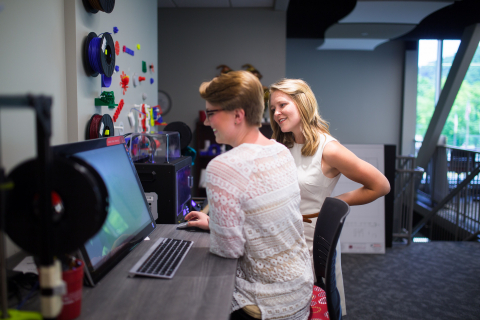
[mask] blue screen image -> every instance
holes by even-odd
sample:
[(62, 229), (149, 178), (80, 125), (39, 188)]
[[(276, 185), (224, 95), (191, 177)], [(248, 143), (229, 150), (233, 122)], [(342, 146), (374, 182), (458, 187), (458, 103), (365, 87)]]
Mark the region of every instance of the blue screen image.
[(108, 147), (76, 153), (75, 156), (87, 161), (90, 165), (94, 167), (103, 179), (106, 185), (109, 196), (109, 209), (106, 221), (99, 232), (84, 245), (93, 267), (98, 267), (149, 224), (153, 222), (140, 185), (135, 175), (136, 172), (126, 152), (124, 144), (121, 144)]

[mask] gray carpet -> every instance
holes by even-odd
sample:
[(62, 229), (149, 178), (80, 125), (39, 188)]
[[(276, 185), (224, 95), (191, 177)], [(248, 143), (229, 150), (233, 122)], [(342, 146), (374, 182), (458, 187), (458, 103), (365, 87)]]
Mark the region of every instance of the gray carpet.
[(387, 250), (386, 255), (342, 254), (342, 262), (346, 299), (347, 313), (346, 320), (367, 319), (375, 320), (418, 319), (426, 320), (433, 319), (480, 319), (480, 242), (440, 242), (413, 243), (409, 246), (403, 245), (395, 245)]

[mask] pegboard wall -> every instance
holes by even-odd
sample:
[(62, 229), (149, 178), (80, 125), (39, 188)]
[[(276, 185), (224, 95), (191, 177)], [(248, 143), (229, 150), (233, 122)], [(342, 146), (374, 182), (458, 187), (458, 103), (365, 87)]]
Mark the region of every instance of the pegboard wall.
[[(158, 73), (157, 0), (115, 1), (115, 5), (111, 13), (99, 11), (95, 13), (88, 12), (84, 4), (90, 0), (65, 1), (65, 47), (67, 71), (67, 121), (68, 141), (72, 142), (84, 140), (87, 124), (94, 114), (108, 114), (115, 119), (115, 136), (122, 132), (119, 128), (123, 125), (123, 133), (131, 132), (135, 129), (129, 125), (128, 114), (135, 105), (147, 104), (151, 106), (157, 105), (158, 97)], [(84, 62), (86, 39), (91, 32), (97, 34), (110, 33), (115, 48), (118, 42), (118, 50), (114, 51), (116, 72), (112, 74), (110, 87), (102, 87), (101, 74), (94, 78), (87, 73)], [(113, 92), (115, 104), (119, 104), (122, 99), (124, 104), (120, 111), (117, 106), (112, 107), (104, 106), (95, 106), (95, 99), (100, 98), (102, 91)], [(124, 76), (129, 76), (128, 87), (122, 86), (122, 80)], [(134, 112), (134, 116), (138, 116), (138, 112)]]

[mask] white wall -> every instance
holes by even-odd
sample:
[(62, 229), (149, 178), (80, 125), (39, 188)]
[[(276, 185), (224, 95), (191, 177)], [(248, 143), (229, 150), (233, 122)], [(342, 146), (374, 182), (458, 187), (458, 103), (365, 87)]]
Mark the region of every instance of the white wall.
[(285, 76), (286, 24), (286, 12), (275, 11), (267, 9), (158, 9), (158, 30), (159, 89), (166, 91), (172, 99), (172, 110), (164, 117), (165, 122), (181, 121), (187, 124), (194, 132), (198, 116), (198, 110), (205, 110), (205, 101), (199, 96), (198, 89), (202, 81), (208, 81), (220, 73), (216, 66), (224, 64), (235, 70), (240, 70), (243, 65), (249, 63), (259, 70), (263, 76), (261, 80), (262, 84), (267, 86)]
[[(25, 0), (0, 0), (0, 6), (4, 8), (0, 13), (0, 94), (16, 94), (23, 95), (28, 93), (49, 95), (53, 97), (52, 115), (53, 132), (51, 144), (67, 143), (66, 98), (65, 86), (66, 78), (65, 67), (64, 12), (64, 0), (29, 1)], [(36, 155), (35, 145), (36, 141), (34, 116), (33, 111), (24, 109), (20, 110), (9, 109), (0, 111), (1, 164), (8, 172), (20, 162)], [(7, 257), (19, 250), (19, 249), (8, 240), (7, 245)]]
[(319, 40), (301, 39), (287, 39), (287, 62), (286, 73), (288, 78), (301, 78), (309, 83), (317, 98), (321, 116), (330, 123), (330, 131), (341, 143), (352, 144), (393, 144), (398, 145), (400, 138), (401, 110), (403, 93), (404, 51), (404, 43), (399, 41), (388, 42), (379, 46), (373, 51), (319, 51), (314, 49), (320, 45)]
[[(153, 63), (157, 72), (157, 0), (117, 1), (114, 11), (110, 14), (102, 13), (90, 14), (85, 11), (81, 0), (0, 0), (0, 94), (24, 94), (29, 93), (53, 96), (52, 118), (53, 126), (52, 145), (83, 140), (87, 122), (94, 113), (108, 113), (112, 116), (115, 109), (94, 106), (94, 98), (100, 94), (100, 77), (94, 78), (86, 76), (81, 59), (82, 54), (81, 49), (84, 38), (91, 31), (98, 33), (105, 32), (113, 32), (113, 27), (117, 26), (121, 31), (112, 37), (133, 50), (137, 43), (142, 45), (139, 52), (136, 48), (134, 58), (122, 52), (117, 59), (117, 64), (130, 76), (135, 72), (146, 76), (147, 80), (135, 89), (131, 83), (124, 97), (121, 92), (119, 74), (113, 75), (111, 90), (115, 91), (116, 103), (123, 97), (126, 103), (118, 121), (123, 121), (129, 133), (127, 114), (132, 104), (142, 102), (142, 93), (147, 93), (148, 98), (145, 102), (155, 106), (157, 99), (157, 74), (142, 74), (141, 69), (141, 60), (146, 60), (147, 64)], [(36, 155), (35, 146), (36, 138), (33, 112), (29, 110), (10, 110), (0, 110), (1, 164), (8, 172), (20, 162)], [(19, 250), (9, 241), (7, 247), (7, 257)], [(155, 83), (150, 85), (149, 78), (154, 77)]]
[[(49, 95), (53, 97), (52, 117), (53, 125), (52, 144), (66, 143), (67, 125), (66, 121), (65, 64), (65, 53), (63, 5), (63, 0), (28, 1), (24, 0), (0, 0), (0, 6), (4, 6), (0, 14), (0, 94), (16, 94), (23, 95), (28, 93)], [(35, 155), (35, 125), (33, 111), (17, 110), (1, 110), (1, 124), (2, 164), (8, 171), (20, 161)]]

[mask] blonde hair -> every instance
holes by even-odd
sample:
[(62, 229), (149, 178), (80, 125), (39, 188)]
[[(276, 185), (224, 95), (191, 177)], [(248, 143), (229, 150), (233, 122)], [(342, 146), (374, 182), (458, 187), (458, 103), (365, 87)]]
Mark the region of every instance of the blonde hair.
[[(318, 148), (320, 141), (320, 134), (330, 134), (328, 122), (322, 119), (318, 111), (318, 104), (314, 94), (309, 86), (305, 81), (298, 79), (283, 79), (271, 85), (269, 89), (271, 97), (275, 91), (280, 91), (290, 96), (295, 103), (299, 112), (301, 120), (301, 129), (306, 141), (301, 151), (303, 156), (311, 156), (315, 154)], [(274, 111), (269, 107), (270, 117), (270, 121), (273, 132), (272, 138), (290, 148), (294, 145), (294, 137), (292, 132), (282, 132), (279, 126), (274, 119)]]
[(248, 71), (233, 71), (221, 75), (208, 82), (202, 83), (199, 89), (201, 97), (213, 105), (218, 105), (226, 110), (231, 111), (237, 109), (243, 109), (245, 112), (245, 120), (248, 125), (260, 127), (264, 110), (264, 92), (261, 84), (258, 78)]

